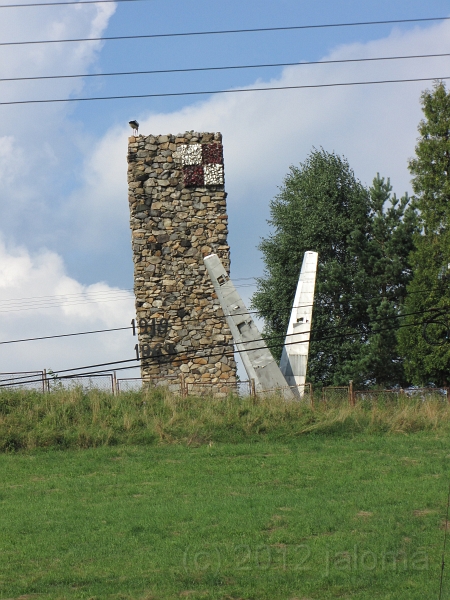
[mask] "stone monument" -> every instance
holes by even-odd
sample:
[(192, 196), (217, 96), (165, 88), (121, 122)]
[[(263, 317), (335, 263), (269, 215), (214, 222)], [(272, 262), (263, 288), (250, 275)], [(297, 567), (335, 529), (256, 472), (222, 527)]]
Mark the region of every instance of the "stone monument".
[(136, 301), (136, 321), (139, 344), (135, 348), (141, 360), (141, 372), (144, 382), (158, 384), (178, 384), (181, 379), (189, 386), (201, 385), (216, 393), (224, 393), (236, 385), (236, 366), (233, 353), (233, 339), (203, 261), (203, 257), (213, 252), (219, 256), (228, 274), (230, 267), (230, 251), (227, 240), (228, 222), (224, 184), (224, 170), (222, 137), (220, 133), (197, 133), (192, 131), (176, 135), (141, 135), (129, 138), (128, 151), (128, 172), (130, 219), (134, 268), (134, 286)]

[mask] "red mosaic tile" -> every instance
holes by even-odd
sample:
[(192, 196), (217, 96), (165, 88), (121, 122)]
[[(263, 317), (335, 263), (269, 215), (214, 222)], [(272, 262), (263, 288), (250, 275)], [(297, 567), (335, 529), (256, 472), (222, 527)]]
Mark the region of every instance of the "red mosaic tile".
[(203, 166), (197, 165), (188, 165), (183, 167), (184, 181), (184, 185), (187, 187), (199, 187), (204, 186), (204, 173)]
[(223, 164), (223, 145), (219, 143), (210, 143), (202, 145), (202, 160), (203, 164)]

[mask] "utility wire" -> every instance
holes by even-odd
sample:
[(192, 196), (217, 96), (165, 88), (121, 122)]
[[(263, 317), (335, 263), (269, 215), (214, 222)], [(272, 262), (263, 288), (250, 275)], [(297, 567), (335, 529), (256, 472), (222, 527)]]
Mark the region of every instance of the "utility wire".
[(16, 303), (21, 302), (19, 303), (35, 300), (44, 300), (44, 301), (56, 299), (76, 299), (85, 297), (87, 293), (89, 296), (98, 295), (122, 293), (129, 292), (133, 292), (133, 289), (119, 289), (115, 290), (101, 290), (93, 292), (83, 292), (71, 294), (50, 295), (44, 296), (25, 297), (19, 298), (13, 298), (2, 300), (0, 300), (0, 304), (11, 302)]
[[(52, 296), (26, 296), (22, 298), (9, 298), (5, 300), (0, 300), (0, 303), (7, 302), (18, 302), (24, 300), (42, 300), (48, 298), (52, 299), (55, 298), (69, 298), (73, 296), (79, 297), (79, 296), (83, 297), (85, 294), (84, 292), (80, 292), (77, 294), (59, 294)], [(118, 290), (100, 290), (97, 292), (89, 292), (90, 295), (95, 294), (110, 294), (118, 292), (134, 292), (133, 288), (126, 288)], [(258, 279), (255, 277), (238, 277), (233, 279), (233, 281), (246, 281), (252, 279)]]
[(361, 26), (407, 23), (439, 21), (449, 20), (450, 17), (431, 17), (429, 18), (405, 19), (375, 21), (355, 22), (309, 25), (274, 27), (221, 30), (217, 30), (190, 32), (166, 33), (119, 36), (109, 36), (85, 38), (76, 38), (49, 40), (39, 40), (12, 42), (0, 42), (0, 46), (24, 45), (37, 44), (62, 43), (82, 42), (91, 41), (111, 41), (133, 39), (146, 39), (200, 36), (257, 33), (263, 32), (288, 31), (315, 29)]
[(0, 345), (31, 341), (52, 339), (70, 337), (83, 335), (103, 333), (106, 332), (120, 331), (127, 330), (133, 328), (130, 326), (125, 327), (98, 330), (79, 332), (66, 334), (62, 334), (47, 336), (29, 338), (13, 340), (3, 341), (0, 342)]
[(96, 97), (89, 97), (58, 99), (26, 100), (0, 102), (0, 106), (11, 105), (53, 103), (109, 100), (130, 99), (168, 97), (191, 96), (217, 94), (239, 93), (260, 92), (264, 91), (285, 90), (323, 88), (356, 86), (397, 83), (423, 82), (427, 81), (446, 80), (450, 79), (450, 76), (434, 76), (436, 77), (387, 80), (352, 82), (342, 82), (323, 84), (288, 86), (282, 86), (259, 88), (232, 89), (203, 91), (181, 92), (149, 94), (127, 95)]
[(309, 65), (354, 63), (379, 61), (400, 60), (428, 58), (443, 57), (450, 56), (450, 53), (440, 53), (436, 54), (412, 55), (379, 57), (352, 59), (331, 60), (309, 61), (244, 65), (235, 65), (212, 67), (184, 68), (156, 70), (97, 73), (40, 76), (22, 77), (0, 78), (0, 82), (65, 79), (70, 78), (100, 77), (121, 76), (180, 73), (245, 69), (252, 69)]
[[(51, 372), (59, 379), (73, 379), (77, 377), (85, 377), (104, 374), (107, 370), (104, 369), (76, 374), (64, 375), (60, 376), (59, 373), (70, 371), (80, 370), (88, 368), (94, 368), (97, 366), (108, 366), (138, 361), (137, 358), (94, 365), (72, 369), (61, 370)], [(240, 353), (248, 350), (240, 350), (235, 348), (227, 352), (211, 352), (203, 357), (211, 357), (216, 355), (221, 357), (226, 356), (234, 356), (235, 352)], [(141, 364), (135, 365), (130, 365), (122, 367), (115, 367), (108, 369), (108, 372), (112, 370), (117, 371), (140, 367), (143, 361), (148, 361), (152, 358), (144, 359), (140, 359)], [(42, 378), (24, 381), (22, 377), (14, 380), (14, 384), (18, 385), (42, 382)], [(165, 355), (161, 354), (160, 358), (165, 358), (164, 362), (160, 360), (158, 364), (173, 361), (173, 355)], [(257, 348), (251, 348), (251, 350), (260, 350), (266, 348), (280, 347), (280, 344), (265, 345)], [(400, 326), (405, 327), (419, 326), (423, 323), (417, 323)], [(0, 387), (11, 387), (12, 383), (0, 383)], [(192, 354), (192, 352), (199, 352), (197, 350), (183, 352), (184, 355)], [(282, 345), (285, 346), (295, 344), (296, 342), (289, 342)], [(201, 358), (200, 354), (195, 354), (195, 358)], [(213, 350), (221, 344), (213, 346)], [(226, 344), (226, 346), (231, 346), (234, 344)], [(238, 344), (249, 343), (247, 342), (241, 342)], [(328, 340), (333, 338), (324, 338)], [(334, 338), (339, 336), (331, 336)]]
[(52, 6), (74, 5), (85, 4), (97, 4), (108, 3), (125, 2), (148, 1), (146, 0), (74, 0), (76, 1), (58, 2), (31, 3), (25, 4), (12, 4), (0, 5), (0, 9), (3, 8), (20, 8), (29, 7)]
[[(129, 330), (134, 328), (130, 325), (125, 327), (96, 330), (54, 335), (4, 341), (0, 341), (0, 345), (25, 342), (77, 336), (82, 335), (95, 334), (107, 332)], [(410, 316), (436, 312), (437, 309), (432, 308), (414, 312), (388, 316), (370, 320), (370, 324), (378, 322), (383, 322), (389, 319), (401, 319)], [(233, 313), (233, 315), (215, 315), (211, 317), (217, 320), (227, 318), (227, 316), (242, 316), (254, 314), (259, 314), (258, 311), (247, 311), (243, 313)], [(343, 324), (341, 325), (334, 325), (326, 328), (314, 329), (314, 332), (326, 330), (339, 327), (352, 327), (351, 325)], [(300, 308), (313, 307), (315, 304), (301, 304), (291, 308)], [(198, 319), (188, 319), (182, 318), (182, 324), (186, 324), (190, 322), (198, 322)], [(286, 334), (273, 334), (269, 337), (286, 337)], [(139, 328), (139, 319), (135, 324), (135, 328)], [(260, 338), (264, 340), (269, 338)], [(290, 335), (297, 335), (295, 334), (287, 334)]]
[[(99, 295), (123, 293), (134, 293), (134, 289), (126, 289), (110, 290), (101, 290), (93, 292), (85, 292), (70, 294), (51, 295), (4, 299), (6, 300), (0, 300), (0, 305), (7, 303), (29, 303), (28, 301), (38, 300), (49, 301), (60, 299), (61, 301), (68, 300), (75, 300), (83, 298), (87, 295), (90, 297)], [(233, 278), (233, 281), (255, 280), (257, 277), (245, 277), (243, 278)], [(240, 285), (235, 287), (241, 287)]]
[(24, 306), (17, 308), (12, 307), (2, 308), (0, 303), (0, 314), (2, 313), (19, 312), (31, 310), (40, 310), (52, 308), (57, 308), (63, 306), (74, 306), (87, 304), (91, 303), (108, 302), (113, 302), (130, 300), (129, 296), (119, 296), (114, 297), (110, 298), (99, 298), (87, 299), (83, 301), (77, 302), (70, 301), (66, 302), (61, 301), (59, 302), (49, 302), (46, 304), (38, 304), (34, 306)]
[[(16, 305), (3, 307), (3, 301), (0, 301), (0, 314), (2, 313), (19, 312), (31, 310), (40, 310), (70, 306), (82, 305), (91, 303), (108, 302), (125, 301), (133, 299), (126, 295), (130, 292), (127, 290), (118, 290), (115, 294), (111, 292), (111, 296), (115, 295), (115, 297), (91, 298), (92, 294), (89, 293), (87, 299), (81, 300), (83, 296), (82, 294), (79, 302), (75, 301), (78, 298), (69, 298), (68, 301), (60, 300), (53, 301), (49, 299), (48, 301), (32, 303), (22, 302)], [(235, 286), (236, 288), (249, 287), (253, 287), (257, 284), (242, 284)], [(58, 298), (56, 295), (54, 298)]]
[[(256, 342), (265, 342), (264, 337), (259, 339), (242, 342), (235, 342), (224, 344), (215, 344), (211, 349), (212, 351), (208, 354), (204, 354), (210, 348), (200, 349), (185, 350), (170, 355), (161, 353), (156, 356), (146, 358), (140, 357), (140, 363), (147, 363), (152, 360), (159, 359), (159, 365), (162, 362), (172, 362), (176, 356), (186, 356), (194, 353), (195, 358), (204, 358), (214, 356), (233, 356), (235, 352), (240, 353), (249, 351), (245, 349), (234, 348), (228, 352), (221, 351), (222, 347), (241, 346)], [(131, 359), (97, 364), (82, 367), (53, 371), (53, 373), (59, 377), (59, 373), (66, 373), (99, 367), (104, 367), (119, 364), (134, 362), (139, 359), (136, 358)], [(308, 343), (315, 340), (306, 340), (302, 342), (295, 341), (280, 343), (265, 343), (260, 347), (248, 349), (253, 351), (268, 348), (277, 348), (300, 343)], [(319, 337), (314, 341), (326, 341), (342, 337), (351, 337), (358, 333), (340, 333), (333, 336)], [(15, 379), (16, 385), (41, 382), (41, 378), (33, 380), (29, 378), (35, 376), (33, 375)], [(95, 374), (104, 373), (107, 369), (102, 369), (98, 371), (90, 371), (79, 375), (87, 376)], [(420, 326), (422, 322), (413, 323), (400, 325), (398, 328)], [(77, 376), (76, 374), (60, 376), (63, 378), (73, 378)], [(11, 385), (10, 383), (1, 383), (0, 387), (7, 387)], [(377, 330), (379, 331), (390, 330), (391, 327)], [(306, 334), (311, 334), (312, 330), (301, 333)], [(120, 368), (134, 368), (130, 366)], [(286, 337), (299, 334), (290, 334)], [(218, 352), (213, 351), (218, 348)], [(273, 337), (282, 337), (281, 336), (271, 336)], [(119, 370), (114, 367), (113, 370)]]

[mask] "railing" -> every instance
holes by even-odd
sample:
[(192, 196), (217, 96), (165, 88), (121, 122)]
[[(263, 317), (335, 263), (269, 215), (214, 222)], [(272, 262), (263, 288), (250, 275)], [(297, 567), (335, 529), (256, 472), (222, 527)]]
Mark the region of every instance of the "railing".
[(130, 377), (128, 378), (119, 378), (115, 381), (117, 381), (117, 389), (116, 387), (118, 393), (122, 392), (131, 391), (138, 391), (142, 389), (143, 381), (141, 377)]
[[(250, 380), (250, 384), (251, 396), (257, 396), (272, 395), (281, 396), (287, 399), (292, 399), (292, 394), (294, 400), (307, 400), (312, 405), (314, 404), (312, 384), (308, 383), (301, 385), (280, 387), (264, 390), (257, 390), (254, 385), (253, 380)], [(286, 394), (287, 390), (293, 393), (291, 394)]]
[(14, 372), (0, 373), (0, 389), (11, 388), (16, 388), (42, 391), (43, 392), (47, 391), (47, 388), (45, 380), (45, 371), (28, 371), (24, 372)]
[(338, 404), (342, 404), (342, 402), (347, 401), (352, 404), (352, 396), (350, 386), (327, 386), (322, 388), (322, 402), (327, 406), (332, 406)]
[[(175, 375), (158, 379), (144, 380), (140, 377), (129, 377), (117, 378), (116, 372), (88, 375), (58, 376), (44, 370), (38, 371), (10, 372), (0, 373), (0, 389), (36, 390), (44, 393), (64, 389), (79, 387), (88, 390), (95, 388), (117, 394), (129, 391), (138, 391), (144, 387), (165, 387), (171, 392), (181, 396), (224, 397), (231, 393), (236, 394), (241, 397), (261, 397), (276, 395), (289, 399), (286, 390), (292, 390), (295, 399), (306, 401), (313, 407), (315, 402), (312, 385), (308, 383), (301, 386), (275, 388), (261, 391), (256, 389), (255, 380), (246, 380), (233, 383), (205, 383), (201, 381), (187, 383), (183, 374), (179, 377)], [(351, 380), (348, 386), (326, 386), (316, 393), (316, 401), (320, 399), (325, 407), (340, 406), (346, 402), (354, 407), (357, 403), (398, 401), (402, 398), (410, 398), (425, 401), (433, 397), (450, 403), (449, 388), (423, 387), (398, 388), (386, 390), (354, 390)]]
[(99, 389), (105, 391), (110, 391), (114, 394), (116, 390), (114, 373), (106, 373), (108, 374), (85, 375), (81, 375), (66, 377), (62, 377), (47, 375), (45, 379), (47, 387), (46, 391), (48, 392), (60, 389), (70, 389), (76, 387), (81, 387), (87, 390), (94, 389)]

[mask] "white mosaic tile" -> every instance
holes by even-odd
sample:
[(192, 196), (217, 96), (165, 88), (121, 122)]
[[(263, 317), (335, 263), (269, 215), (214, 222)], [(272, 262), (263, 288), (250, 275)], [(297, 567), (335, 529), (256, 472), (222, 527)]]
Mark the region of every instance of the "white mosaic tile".
[(219, 164), (211, 164), (209, 165), (204, 165), (204, 181), (205, 185), (224, 185), (224, 174), (223, 165)]
[(178, 152), (181, 157), (183, 165), (198, 165), (202, 164), (202, 149), (201, 144), (190, 144), (188, 145), (185, 144), (178, 146)]

